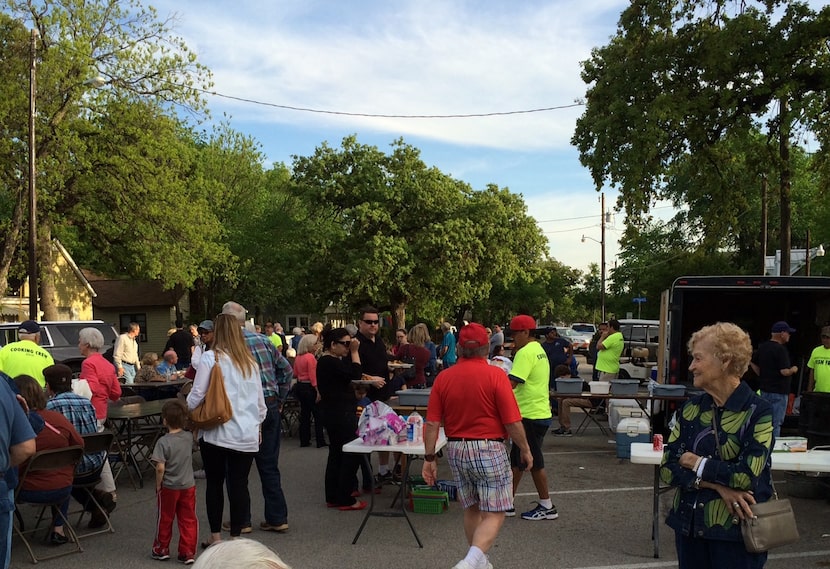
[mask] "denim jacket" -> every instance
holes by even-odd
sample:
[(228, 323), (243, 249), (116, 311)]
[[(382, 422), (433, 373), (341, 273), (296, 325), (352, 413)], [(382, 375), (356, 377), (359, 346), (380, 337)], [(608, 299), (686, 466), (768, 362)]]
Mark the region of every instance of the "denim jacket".
[[(752, 491), (757, 502), (766, 502), (771, 496), (770, 451), (773, 443), (772, 411), (769, 404), (758, 396), (742, 381), (722, 408), (716, 407), (711, 396), (705, 393), (690, 399), (682, 408), (664, 451), (660, 476), (663, 483), (677, 488), (667, 522), (670, 527), (686, 536), (731, 541), (741, 541), (740, 524), (735, 522), (726, 505), (715, 490), (703, 488), (695, 489), (696, 473), (680, 465), (678, 460), (687, 450), (707, 459), (700, 480), (744, 490)], [(718, 428), (721, 456), (713, 432), (713, 414)]]

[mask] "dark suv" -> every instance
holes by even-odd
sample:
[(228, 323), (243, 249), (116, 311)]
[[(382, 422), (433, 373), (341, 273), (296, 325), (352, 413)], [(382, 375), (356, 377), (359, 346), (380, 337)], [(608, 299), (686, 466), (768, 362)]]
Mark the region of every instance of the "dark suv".
[[(102, 352), (108, 350), (112, 345), (117, 336), (115, 329), (110, 325), (100, 320), (95, 321), (47, 321), (39, 322), (41, 329), (41, 346), (51, 354), (56, 363), (63, 363), (69, 366), (76, 375), (80, 372), (82, 362), (84, 358), (80, 353), (78, 347), (78, 336), (81, 329), (91, 327), (98, 329), (104, 336), (104, 345)], [(18, 330), (21, 323), (0, 323), (0, 347), (18, 340)]]

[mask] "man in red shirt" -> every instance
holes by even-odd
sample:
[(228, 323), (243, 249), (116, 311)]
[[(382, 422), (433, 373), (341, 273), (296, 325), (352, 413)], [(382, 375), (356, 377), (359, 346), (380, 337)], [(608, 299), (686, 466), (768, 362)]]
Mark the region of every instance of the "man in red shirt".
[(424, 436), (425, 452), (422, 474), (428, 484), (435, 484), (437, 473), (435, 446), (442, 420), (448, 441), (447, 456), (458, 490), (458, 498), (464, 508), (464, 526), (469, 548), (467, 555), (452, 569), (493, 569), (486, 555), (495, 540), (505, 519), (505, 511), (513, 507), (512, 476), (509, 459), (504, 441), (508, 435), (520, 451), (525, 470), (530, 470), (533, 462), (511, 383), (503, 369), (488, 364), (489, 340), (485, 327), (472, 322), (460, 330), (458, 344), (458, 363), (438, 374), (429, 399)]

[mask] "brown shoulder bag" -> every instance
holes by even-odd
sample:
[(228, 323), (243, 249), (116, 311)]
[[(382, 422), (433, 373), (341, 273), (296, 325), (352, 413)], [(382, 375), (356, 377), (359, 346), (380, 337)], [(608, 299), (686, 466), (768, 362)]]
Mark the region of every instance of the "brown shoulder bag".
[(215, 428), (229, 421), (233, 415), (233, 411), (225, 389), (223, 373), (219, 364), (219, 354), (216, 353), (215, 362), (210, 374), (209, 383), (204, 399), (197, 407), (190, 412), (190, 419), (192, 427), (202, 430), (207, 430)]

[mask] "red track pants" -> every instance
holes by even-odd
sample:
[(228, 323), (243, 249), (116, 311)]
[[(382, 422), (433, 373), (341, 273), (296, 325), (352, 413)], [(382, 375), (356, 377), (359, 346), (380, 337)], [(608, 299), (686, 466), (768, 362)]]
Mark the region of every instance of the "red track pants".
[(158, 554), (169, 554), (174, 517), (178, 521), (179, 537), (178, 557), (194, 558), (196, 553), (196, 546), (198, 534), (198, 522), (196, 514), (196, 486), (187, 489), (175, 490), (162, 487), (157, 494), (158, 517), (156, 537), (153, 546), (153, 551)]

